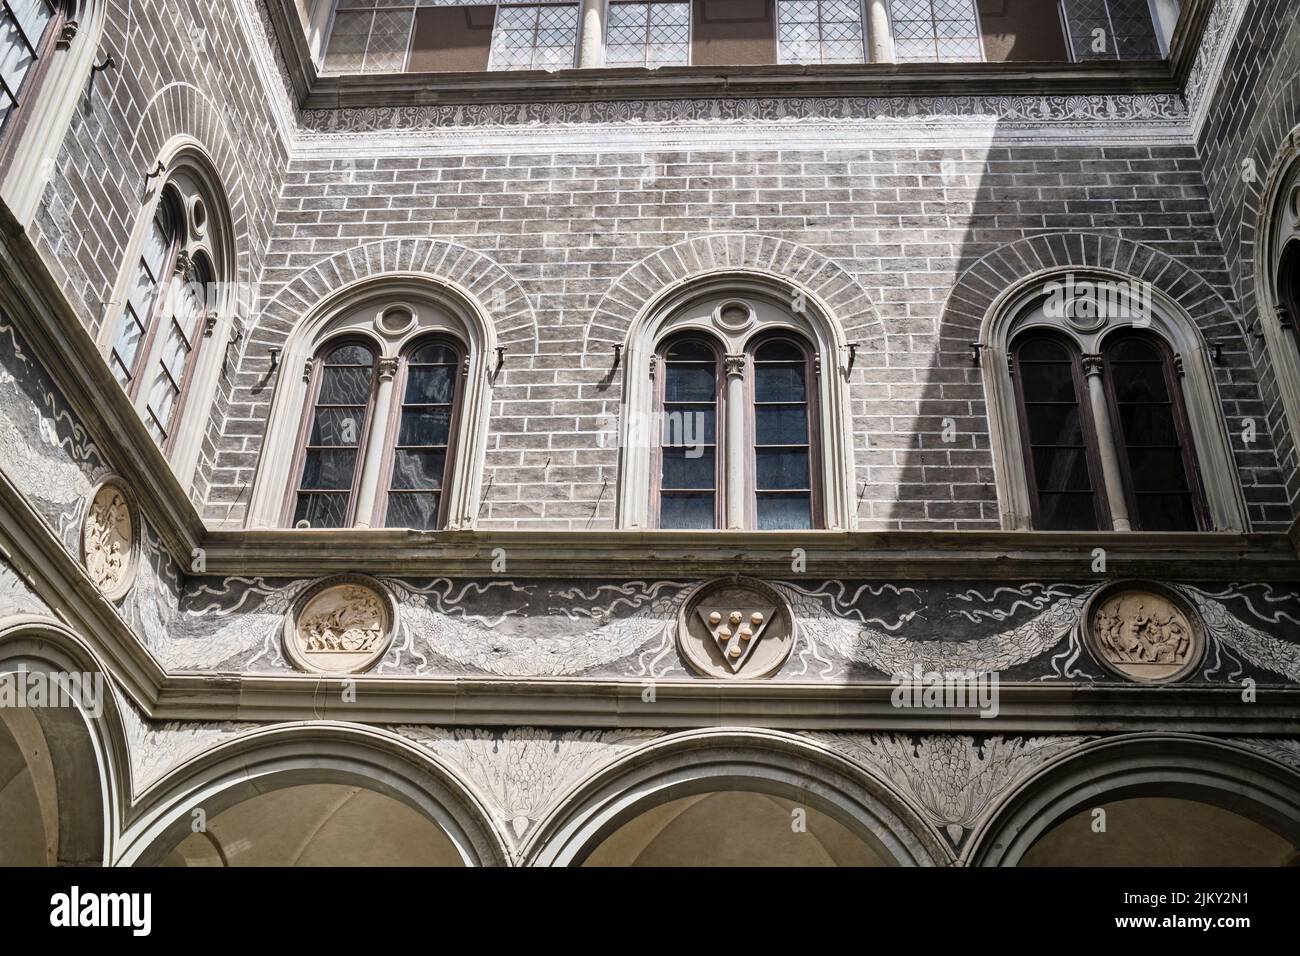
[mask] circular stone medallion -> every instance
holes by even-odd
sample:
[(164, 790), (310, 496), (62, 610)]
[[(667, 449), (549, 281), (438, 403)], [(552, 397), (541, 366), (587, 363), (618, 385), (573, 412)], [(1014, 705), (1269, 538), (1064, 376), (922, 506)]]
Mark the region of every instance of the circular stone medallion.
[(778, 671), (791, 652), (795, 634), (794, 619), (786, 601), (771, 587), (755, 579), (729, 578), (707, 583), (696, 589), (683, 604), (678, 620), (677, 639), (683, 655), (698, 672), (708, 677), (750, 679), (767, 677)]
[(368, 670), (386, 653), (395, 631), (396, 610), (391, 598), (378, 583), (365, 577), (330, 578), (307, 590), (290, 611), (285, 627), (285, 647), (290, 660), (301, 670), (319, 673), (354, 673)]
[(1124, 582), (1104, 588), (1093, 596), (1085, 610), (1086, 633), (1095, 655), (1114, 672), (1128, 679), (1141, 682), (1169, 682), (1185, 676), (1197, 666), (1204, 649), (1204, 629), (1194, 610), (1171, 589), (1144, 582)]
[(129, 498), (114, 479), (101, 484), (92, 497), (83, 522), (81, 538), (83, 564), (94, 586), (110, 600), (120, 599), (130, 589), (136, 566), (136, 527), (133, 509)]

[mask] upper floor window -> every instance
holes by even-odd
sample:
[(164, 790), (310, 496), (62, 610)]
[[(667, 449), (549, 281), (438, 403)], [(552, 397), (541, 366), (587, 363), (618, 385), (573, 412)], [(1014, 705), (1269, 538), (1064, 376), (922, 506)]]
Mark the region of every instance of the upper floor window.
[(892, 24), (896, 61), (901, 62), (950, 62), (979, 61), (982, 57), (980, 20), (973, 0), (890, 0), (890, 16)]
[(1077, 61), (1101, 60), (1159, 59), (1162, 55), (1149, 0), (1061, 0), (1063, 17), (1073, 58)]
[(445, 522), (444, 494), (452, 468), (456, 411), (465, 365), (463, 347), (446, 335), (422, 336), (402, 349), (396, 359), (380, 359), (381, 348), (367, 339), (347, 336), (326, 343), (311, 366), (310, 400), (301, 429), (291, 519), (295, 527), (338, 528), (356, 525), (435, 530)]
[(347, 528), (393, 527), (425, 531), (470, 526), (477, 512), (487, 440), (486, 427), (496, 355), (492, 327), (471, 303), (430, 279), (405, 275), (380, 275), (343, 288), (304, 319), (284, 344), (282, 363), (250, 502), (250, 521), (254, 527)]
[[(330, 72), (437, 72), (608, 67), (720, 66), (866, 63), (876, 56), (900, 62), (1056, 61), (1160, 57), (1177, 11), (1175, 0), (1157, 0), (1163, 15), (1157, 24), (1147, 0), (607, 0), (583, 20), (582, 5), (574, 0), (436, 0), (339, 0), (326, 48), (323, 67)], [(602, 43), (578, 42), (585, 30), (603, 30)]]
[(28, 120), (31, 104), (54, 51), (68, 22), (64, 3), (53, 0), (8, 0), (0, 5), (0, 162), (7, 158), (17, 133), (16, 128)]
[(770, 320), (775, 316), (760, 304), (738, 299), (716, 303), (715, 312), (722, 335), (695, 327), (671, 334), (660, 342), (653, 365), (655, 383), (655, 479), (652, 489), (654, 523), (661, 528), (687, 529), (746, 528), (761, 530), (804, 529), (820, 526), (818, 423), (816, 400), (817, 361), (807, 339), (788, 328), (756, 321), (758, 311)]
[(1026, 470), (1032, 495), (1034, 526), (1041, 530), (1109, 530), (1196, 531), (1205, 527), (1195, 462), (1173, 354), (1161, 340), (1146, 331), (1121, 331), (1104, 339), (1100, 353), (1083, 354), (1074, 342), (1056, 333), (1035, 330), (1018, 338), (1012, 348)]
[(1246, 528), (1245, 504), (1216, 386), (1210, 353), (1192, 320), (1156, 289), (1137, 280), (1100, 272), (1069, 273), (1028, 285), (987, 316), (981, 331), (981, 361), (989, 411), (990, 437), (1003, 527), (1066, 531), (1201, 531)]
[(156, 443), (169, 453), (176, 443), (177, 423), (194, 376), (202, 340), (215, 330), (223, 294), (215, 262), (226, 258), (220, 227), (212, 224), (208, 190), (191, 168), (177, 171), (162, 188), (126, 274), (108, 359), (115, 377), (131, 397)]
[(605, 65), (612, 67), (642, 66), (649, 67), (687, 65), (690, 61), (691, 18), (689, 2), (655, 2), (627, 2), (611, 0), (607, 10)]
[(335, 14), (324, 59), (325, 70), (344, 73), (559, 69), (575, 66), (580, 4), (561, 0), (513, 3), (484, 0), (433, 5), (375, 0), (341, 0)]

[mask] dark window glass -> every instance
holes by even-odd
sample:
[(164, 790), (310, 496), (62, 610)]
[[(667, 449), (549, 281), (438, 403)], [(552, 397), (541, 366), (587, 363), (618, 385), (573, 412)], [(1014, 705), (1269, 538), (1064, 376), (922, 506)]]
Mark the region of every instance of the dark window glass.
[(314, 528), (338, 528), (346, 525), (357, 478), (359, 456), (370, 408), (376, 356), (369, 347), (358, 344), (343, 344), (329, 349), (318, 364), (315, 380), (315, 401), (312, 409), (293, 519), (295, 526), (304, 521)]
[(1080, 401), (1077, 360), (1073, 350), (1060, 340), (1045, 336), (1032, 336), (1019, 341), (1013, 349), (1023, 429), (1027, 442), (1027, 468), (1037, 507), (1036, 526), (1044, 530), (1099, 530), (1098, 498), (1085, 430), (1085, 412)]
[(1126, 336), (1112, 341), (1106, 348), (1107, 383), (1116, 417), (1115, 432), (1128, 479), (1130, 502), (1130, 520), (1135, 530), (1162, 531), (1198, 530), (1194, 493), (1190, 480), (1190, 448), (1182, 433), (1183, 413), (1177, 401), (1176, 383), (1167, 351), (1145, 336)]
[(775, 340), (759, 346), (754, 355), (754, 451), (755, 459), (754, 480), (757, 526), (760, 530), (803, 529), (812, 527), (811, 455), (806, 355), (800, 347), (786, 340)]
[(717, 414), (717, 354), (706, 342), (689, 338), (676, 340), (664, 351), (662, 412), (659, 425), (661, 466), (659, 524), (661, 528), (690, 529), (709, 529), (717, 527)]
[(399, 411), (385, 517), (385, 526), (433, 530), (440, 526), (442, 497), (447, 475), (458, 378), (461, 367), (461, 352), (452, 344), (442, 340), (429, 340), (419, 344), (406, 355), (403, 372), (402, 403)]

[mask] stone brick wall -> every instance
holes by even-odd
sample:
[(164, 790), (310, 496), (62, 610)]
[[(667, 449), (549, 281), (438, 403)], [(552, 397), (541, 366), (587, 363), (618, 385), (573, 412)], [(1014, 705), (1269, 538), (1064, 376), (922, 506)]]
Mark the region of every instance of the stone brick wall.
[[(686, 241), (722, 236), (769, 237), (832, 260), (865, 291), (880, 322), (861, 344), (851, 386), (859, 522), (865, 528), (990, 528), (998, 525), (981, 378), (970, 357), (979, 327), (945, 306), (957, 276), (1001, 247), (1037, 235), (1122, 238), (1207, 283), (1219, 305), (1198, 316), (1207, 339), (1226, 342), (1220, 381), (1228, 419), (1263, 413), (1254, 373), (1227, 303), (1234, 299), (1195, 149), (1190, 146), (1040, 146), (850, 149), (684, 150), (625, 153), (364, 156), (364, 136), (357, 136), (357, 155), (336, 159), (295, 159), (289, 165), (264, 277), (263, 302), (323, 259), (418, 238), (462, 245), (500, 265), (530, 297), (536, 324), (536, 350), (513, 346), (494, 393), (482, 527), (604, 528), (613, 523), (621, 374), (606, 382), (613, 353), (590, 332), (603, 299), (620, 276), (640, 261)], [(284, 338), (291, 313), (277, 327), (259, 326), (246, 357), (226, 433), (244, 441), (216, 460), (208, 516), (241, 515), (271, 395), (254, 392), (266, 373), (265, 348)], [(1268, 439), (1236, 451), (1256, 528), (1284, 528), (1289, 516)], [(957, 422), (957, 441), (941, 442), (942, 419)]]
[[(260, 275), (289, 150), (275, 124), (265, 85), (256, 73), (252, 43), (232, 5), (189, 0), (105, 0), (106, 21), (95, 62), (102, 63), (111, 54), (117, 65), (94, 75), (79, 102), (31, 228), (32, 239), (92, 335), (99, 335), (104, 322), (115, 322), (119, 311), (107, 301), (123, 264), (124, 250), (141, 213), (146, 177), (169, 140), (181, 135), (195, 140), (211, 155), (227, 195), (234, 231), (238, 282), (255, 284)], [(195, 501), (203, 501), (229, 394), (229, 382), (222, 378), (193, 493)]]
[[(1242, 23), (1228, 50), (1225, 64), (1217, 83), (1207, 93), (1205, 118), (1196, 140), (1203, 161), (1206, 188), (1227, 261), (1232, 290), (1240, 303), (1244, 323), (1248, 326), (1259, 319), (1255, 293), (1257, 228), (1264, 201), (1265, 177), (1278, 156), (1283, 138), (1300, 124), (1300, 7), (1291, 0), (1247, 0), (1239, 4), (1220, 2), (1218, 12), (1226, 24), (1231, 8), (1243, 6)], [(1259, 373), (1262, 407), (1274, 437), (1291, 508), (1300, 496), (1300, 464), (1295, 443), (1284, 417), (1270, 358), (1260, 336), (1251, 335), (1246, 342)], [(1250, 174), (1246, 174), (1242, 163), (1251, 160)]]

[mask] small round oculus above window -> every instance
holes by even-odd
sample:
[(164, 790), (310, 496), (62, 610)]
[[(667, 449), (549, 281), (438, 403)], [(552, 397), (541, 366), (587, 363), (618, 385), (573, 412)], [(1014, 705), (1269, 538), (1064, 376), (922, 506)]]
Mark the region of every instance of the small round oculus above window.
[(1083, 619), (1089, 643), (1096, 657), (1117, 675), (1136, 682), (1165, 683), (1180, 679), (1193, 671), (1201, 659), (1205, 646), (1204, 628), (1196, 612), (1177, 594), (1169, 588), (1145, 582), (1122, 582), (1100, 589), (1085, 605)]
[(343, 576), (325, 580), (310, 588), (296, 601), (285, 622), (285, 646), (288, 657), (301, 670), (316, 673), (356, 673), (368, 670), (383, 657), (392, 641), (397, 617), (396, 608), (387, 591), (374, 580), (360, 576)]
[(716, 325), (723, 330), (729, 332), (741, 332), (752, 326), (758, 320), (755, 311), (751, 305), (741, 300), (729, 300), (720, 304), (714, 312), (713, 319)]
[(83, 521), (81, 538), (83, 564), (94, 586), (107, 598), (115, 601), (125, 595), (130, 588), (135, 571), (137, 535), (135, 514), (130, 500), (120, 485), (113, 479), (100, 485), (93, 495)]
[(391, 305), (381, 311), (376, 320), (376, 328), (381, 334), (391, 337), (403, 335), (415, 325), (416, 317), (414, 310), (410, 307), (405, 305)]
[(192, 202), (190, 210), (190, 214), (192, 230), (195, 234), (200, 236), (205, 233), (207, 222), (207, 209), (201, 197), (195, 197)]

